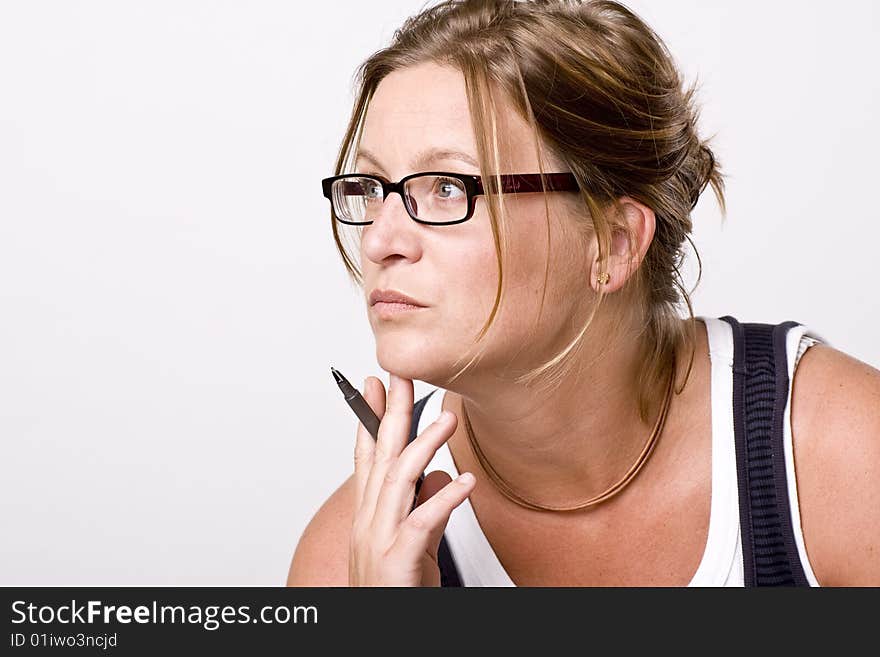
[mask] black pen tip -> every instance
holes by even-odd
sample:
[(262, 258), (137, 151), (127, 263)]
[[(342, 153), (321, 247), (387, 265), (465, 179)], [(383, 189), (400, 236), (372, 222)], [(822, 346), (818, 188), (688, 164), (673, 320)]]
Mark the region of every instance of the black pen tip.
[(331, 371), (337, 384), (339, 384), (345, 381), (346, 381), (345, 377), (339, 372), (334, 368), (331, 365)]

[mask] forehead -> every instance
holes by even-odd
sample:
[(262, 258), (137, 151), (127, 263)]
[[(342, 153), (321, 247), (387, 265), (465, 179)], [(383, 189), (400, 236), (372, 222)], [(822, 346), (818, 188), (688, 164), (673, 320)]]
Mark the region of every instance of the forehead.
[(472, 137), (472, 130), (463, 75), (456, 69), (431, 63), (425, 63), (390, 72), (379, 84), (370, 102), (365, 122), (364, 132), (365, 136), (371, 129), (387, 129), (393, 126), (399, 131), (415, 131), (437, 127), (449, 130), (454, 129), (463, 136)]
[[(454, 68), (429, 62), (393, 71), (380, 82), (367, 109), (361, 141), (361, 149), (377, 155), (389, 166), (408, 166), (416, 163), (411, 160), (418, 152), (459, 150), (477, 160), (477, 151), (463, 73)], [(503, 161), (520, 166), (527, 166), (536, 159), (530, 127), (512, 108), (503, 94), (497, 93), (492, 98), (496, 102), (500, 153)]]

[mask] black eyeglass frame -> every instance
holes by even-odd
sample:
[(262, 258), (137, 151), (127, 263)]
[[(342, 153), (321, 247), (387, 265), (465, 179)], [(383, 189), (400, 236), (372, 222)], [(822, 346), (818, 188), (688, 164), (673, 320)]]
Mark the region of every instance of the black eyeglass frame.
[[(365, 178), (377, 181), (383, 189), (383, 204), (391, 193), (399, 194), (409, 215), (414, 221), (426, 225), (452, 225), (462, 223), (470, 219), (475, 211), (476, 197), (486, 193), (482, 176), (436, 171), (428, 171), (409, 175), (396, 182), (391, 182), (378, 175), (350, 173), (322, 179), (323, 194), (331, 202), (331, 211), (335, 219), (343, 224), (359, 226), (370, 225), (373, 221), (355, 222), (343, 220), (337, 216), (333, 206), (332, 189), (334, 182), (347, 178)], [(422, 176), (438, 176), (460, 180), (467, 193), (467, 213), (463, 219), (444, 222), (436, 222), (421, 220), (416, 217), (404, 193), (405, 184), (410, 180)], [(500, 179), (501, 193), (526, 193), (560, 191), (579, 191), (580, 187), (573, 173), (568, 172), (542, 174), (501, 174)], [(489, 176), (489, 188), (494, 189), (496, 177)]]

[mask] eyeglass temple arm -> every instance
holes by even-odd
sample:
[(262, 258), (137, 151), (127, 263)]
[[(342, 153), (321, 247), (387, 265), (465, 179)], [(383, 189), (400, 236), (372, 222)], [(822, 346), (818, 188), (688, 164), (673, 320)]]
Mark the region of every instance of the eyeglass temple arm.
[[(574, 175), (568, 171), (563, 173), (551, 173), (543, 175), (544, 183), (542, 187), (542, 174), (513, 174), (500, 176), (502, 193), (522, 193), (552, 191), (578, 191), (580, 188)], [(487, 187), (493, 192), (496, 188), (496, 177), (489, 176), (484, 178), (477, 178), (477, 189), (480, 194), (485, 193)]]

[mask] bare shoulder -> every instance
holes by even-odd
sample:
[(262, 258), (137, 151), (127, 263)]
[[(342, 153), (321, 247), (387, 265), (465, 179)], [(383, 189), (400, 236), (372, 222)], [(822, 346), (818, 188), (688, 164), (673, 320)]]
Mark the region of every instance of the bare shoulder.
[(791, 414), (794, 458), (802, 528), (806, 550), (818, 582), (825, 586), (880, 586), (880, 505), (876, 502), (880, 494), (880, 370), (821, 342), (807, 349), (798, 364), (792, 383)]
[(349, 560), (349, 546), (354, 504), (354, 475), (352, 475), (335, 490), (316, 512), (304, 530), (294, 551), (287, 580), (287, 586), (349, 586), (348, 564)]

